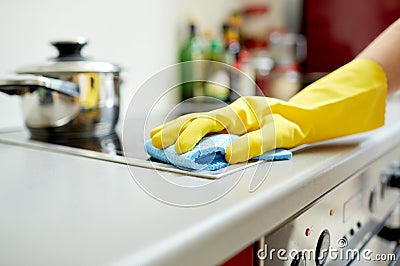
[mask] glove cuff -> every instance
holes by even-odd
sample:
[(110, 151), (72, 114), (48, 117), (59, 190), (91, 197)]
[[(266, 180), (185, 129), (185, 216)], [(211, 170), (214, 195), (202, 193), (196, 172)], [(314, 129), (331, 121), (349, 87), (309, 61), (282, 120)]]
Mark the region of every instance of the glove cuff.
[[(363, 132), (374, 129), (383, 125), (384, 121), (387, 87), (386, 75), (380, 66), (376, 63), (367, 59), (358, 58), (345, 65), (310, 85), (293, 97), (286, 103), (281, 103), (276, 110), (285, 120), (279, 119), (276, 120), (277, 140), (277, 147), (291, 147), (299, 145), (348, 135)], [(285, 125), (282, 129), (281, 124)]]

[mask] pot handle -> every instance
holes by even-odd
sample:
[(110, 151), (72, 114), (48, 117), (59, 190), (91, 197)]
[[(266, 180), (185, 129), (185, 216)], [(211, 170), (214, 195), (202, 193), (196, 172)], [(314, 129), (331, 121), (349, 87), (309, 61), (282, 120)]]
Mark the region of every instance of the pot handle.
[(39, 88), (44, 88), (49, 90), (58, 92), (70, 96), (79, 96), (79, 88), (75, 83), (47, 77), (42, 76), (30, 75), (12, 75), (14, 76), (0, 77), (0, 91), (9, 95), (21, 95), (32, 92)]

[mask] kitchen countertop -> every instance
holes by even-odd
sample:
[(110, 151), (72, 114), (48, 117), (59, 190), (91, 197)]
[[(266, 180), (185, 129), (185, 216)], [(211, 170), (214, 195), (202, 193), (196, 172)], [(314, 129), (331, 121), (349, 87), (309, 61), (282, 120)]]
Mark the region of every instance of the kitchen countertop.
[[(222, 262), (265, 234), (272, 231), (291, 217), (377, 158), (400, 143), (400, 124), (388, 119), (388, 126), (369, 133), (304, 147), (294, 152), (293, 160), (274, 162), (266, 179), (257, 190), (250, 192), (249, 186), (252, 176), (263, 177), (267, 171), (262, 163), (245, 171), (240, 179), (240, 171), (217, 180), (210, 180), (164, 172), (165, 177), (170, 180), (198, 186), (212, 182), (222, 183), (234, 178), (240, 180), (226, 195), (209, 203), (194, 207), (181, 207), (164, 203), (145, 192), (137, 183), (126, 165), (50, 151), (9, 144), (0, 140), (0, 158), (2, 169), (0, 180), (0, 262), (4, 265), (208, 265)], [(134, 174), (151, 178), (159, 178), (152, 169), (133, 167)], [(389, 113), (400, 112), (397, 101)]]

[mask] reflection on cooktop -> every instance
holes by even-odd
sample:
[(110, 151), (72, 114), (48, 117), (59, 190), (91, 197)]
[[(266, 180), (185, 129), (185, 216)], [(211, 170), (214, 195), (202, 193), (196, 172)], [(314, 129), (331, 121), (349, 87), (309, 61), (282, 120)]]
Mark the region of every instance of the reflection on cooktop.
[(77, 137), (72, 138), (64, 137), (48, 137), (44, 139), (42, 138), (38, 139), (37, 137), (32, 137), (29, 139), (55, 144), (84, 149), (89, 150), (105, 153), (113, 155), (123, 155), (122, 146), (120, 139), (117, 133), (114, 132), (108, 135), (100, 137), (80, 138), (75, 138)]

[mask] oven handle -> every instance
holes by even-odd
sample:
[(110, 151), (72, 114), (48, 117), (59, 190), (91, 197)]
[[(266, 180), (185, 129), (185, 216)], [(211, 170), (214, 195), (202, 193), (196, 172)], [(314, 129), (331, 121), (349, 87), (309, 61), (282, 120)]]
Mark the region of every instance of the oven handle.
[[(381, 179), (388, 187), (400, 189), (400, 161), (395, 161), (397, 162), (392, 163), (388, 169), (382, 174)], [(400, 245), (400, 228), (392, 228), (387, 226), (383, 226), (383, 228), (379, 231), (378, 236), (384, 239), (389, 241), (393, 241), (397, 242), (398, 246)]]
[(400, 243), (400, 228), (391, 228), (387, 226), (384, 226), (380, 231), (378, 234), (378, 236), (386, 240), (390, 241), (394, 241), (398, 243)]
[(385, 226), (379, 231), (378, 236), (388, 241), (397, 243), (395, 248), (394, 251), (395, 257), (396, 259), (392, 261), (387, 265), (390, 266), (396, 266), (397, 264), (400, 253), (400, 228), (393, 228), (386, 226)]

